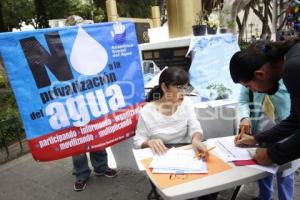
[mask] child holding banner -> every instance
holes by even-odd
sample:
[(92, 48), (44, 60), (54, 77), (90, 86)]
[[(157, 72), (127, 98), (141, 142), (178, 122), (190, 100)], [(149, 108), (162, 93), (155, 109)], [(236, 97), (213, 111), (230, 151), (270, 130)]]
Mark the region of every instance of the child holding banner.
[[(88, 165), (88, 161), (87, 156), (84, 152), (84, 154), (80, 154), (78, 155), (72, 156), (73, 166), (73, 175), (76, 176), (76, 180), (74, 186), (74, 190), (77, 191), (81, 191), (85, 189), (87, 181), (91, 173), (91, 171)], [(105, 176), (111, 178), (116, 176), (117, 175), (117, 171), (108, 167), (108, 162), (106, 150), (104, 150), (106, 149), (98, 151), (92, 152), (89, 153), (91, 163), (94, 169), (94, 172), (96, 176)], [(85, 21), (79, 16), (74, 15), (70, 16), (66, 19), (66, 24), (67, 26), (79, 24), (81, 24)]]
[[(187, 88), (189, 79), (187, 72), (182, 69), (173, 67), (164, 70), (161, 74), (159, 80), (159, 85), (153, 88), (148, 95), (147, 101), (149, 102), (142, 108), (138, 122), (134, 139), (134, 144), (136, 148), (151, 148), (154, 153), (159, 154), (164, 154), (167, 150), (166, 144), (173, 144), (188, 143), (192, 142), (193, 149), (198, 153), (208, 156), (207, 150), (205, 146), (201, 141), (203, 131), (192, 106), (192, 102), (187, 98), (184, 98), (185, 92)], [(217, 193), (198, 198), (199, 199), (216, 199)]]

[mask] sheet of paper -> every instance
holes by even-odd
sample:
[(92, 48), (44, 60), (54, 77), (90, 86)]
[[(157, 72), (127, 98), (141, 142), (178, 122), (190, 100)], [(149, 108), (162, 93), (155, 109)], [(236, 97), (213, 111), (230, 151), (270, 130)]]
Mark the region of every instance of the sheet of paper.
[(222, 159), (228, 162), (230, 161), (245, 160), (251, 160), (252, 158), (249, 152), (250, 151), (254, 149), (255, 148), (244, 148), (236, 147), (234, 143), (234, 136), (230, 136), (228, 137), (223, 137), (211, 139), (208, 140), (208, 144), (211, 146), (215, 146), (217, 147), (215, 151)]
[[(214, 150), (215, 153), (222, 159), (227, 162), (243, 160), (251, 160), (256, 148), (244, 148), (236, 147), (234, 143), (234, 137), (236, 136), (230, 136), (226, 137), (223, 137), (210, 139), (207, 141), (207, 145), (211, 147), (212, 146), (217, 146)], [(275, 174), (279, 168), (278, 165), (273, 164), (275, 165), (268, 166), (256, 165), (251, 165), (247, 166), (250, 167), (269, 172), (270, 173)]]
[(146, 148), (142, 149), (132, 149), (135, 160), (138, 166), (138, 168), (140, 171), (144, 171), (146, 170), (144, 166), (141, 162), (142, 160), (153, 157), (153, 154), (150, 148)]
[(175, 149), (170, 149), (163, 155), (155, 155), (150, 165), (150, 168), (162, 170), (166, 170), (177, 171), (177, 173), (182, 173), (190, 170), (193, 171), (197, 171), (203, 173), (207, 173), (207, 170), (206, 163), (201, 159), (196, 158), (195, 155), (194, 151), (191, 149), (186, 150), (178, 149), (177, 149), (173, 148)]

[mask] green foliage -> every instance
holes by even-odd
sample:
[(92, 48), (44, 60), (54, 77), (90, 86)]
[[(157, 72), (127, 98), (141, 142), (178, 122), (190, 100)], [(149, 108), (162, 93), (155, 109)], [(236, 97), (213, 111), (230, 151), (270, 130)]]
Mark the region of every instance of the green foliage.
[(206, 89), (210, 90), (210, 97), (212, 98), (219, 99), (223, 99), (228, 98), (228, 95), (232, 93), (232, 90), (226, 87), (222, 84), (212, 84), (208, 86), (207, 85)]
[(91, 19), (91, 13), (90, 8), (92, 7), (88, 4), (83, 4), (81, 0), (73, 0), (71, 4), (70, 3), (69, 11), (68, 15), (78, 15), (85, 19)]
[(208, 19), (207, 12), (204, 10), (202, 11), (197, 12), (196, 16), (196, 20), (195, 21), (196, 25), (206, 25), (208, 20), (206, 19)]
[(3, 74), (0, 73), (0, 88), (5, 88), (6, 86), (6, 81)]
[(4, 29), (0, 31), (10, 31), (14, 28), (20, 29), (23, 21), (26, 25), (31, 24), (36, 28), (40, 28), (47, 27), (48, 19), (64, 19), (73, 14), (78, 15), (86, 19), (92, 19), (92, 14), (93, 12), (95, 22), (101, 21), (105, 18), (105, 4), (102, 4), (104, 8), (99, 6), (99, 0), (97, 5), (95, 4), (93, 5), (85, 3), (80, 0), (29, 0), (1, 0), (0, 4), (2, 7), (0, 14), (0, 16), (3, 20), (4, 24), (0, 24), (0, 28), (3, 25)]
[(35, 8), (33, 2), (33, 0), (1, 0), (2, 8), (2, 17), (3, 21), (5, 24), (5, 30), (1, 30), (4, 31), (11, 31), (13, 27), (14, 28), (20, 28), (22, 24), (23, 21), (27, 24), (31, 24), (32, 23), (32, 19), (34, 19)]
[[(24, 131), (22, 127), (21, 120), (20, 122), (19, 118), (10, 118), (12, 119), (1, 121), (0, 120), (0, 124), (1, 138), (2, 136), (4, 140), (6, 144), (7, 145), (11, 145), (9, 144), (13, 143), (19, 138), (21, 139), (24, 135), (23, 136)], [(0, 145), (0, 149), (2, 146), (2, 142)]]
[(48, 28), (49, 26), (48, 22), (48, 18), (46, 10), (46, 6), (44, 2), (42, 1), (44, 0), (34, 0), (35, 10), (36, 15), (35, 22), (38, 28)]
[(230, 16), (230, 10), (226, 9), (222, 9), (224, 10), (220, 10), (219, 15), (220, 28), (221, 27), (227, 27), (227, 20)]
[[(1, 109), (0, 116), (0, 130), (1, 134), (0, 137), (4, 137), (6, 144), (9, 144), (14, 142), (18, 139), (17, 135), (21, 136), (24, 133), (21, 121), (19, 115), (18, 108), (13, 93), (10, 88), (4, 69), (0, 61), (0, 111)], [(0, 147), (1, 149), (1, 145), (0, 143)]]
[(235, 27), (235, 21), (231, 20), (227, 21), (227, 27), (230, 29), (234, 29)]
[(1, 121), (15, 117), (17, 117), (19, 116), (17, 107), (15, 99), (13, 94), (12, 91), (7, 91), (3, 92), (0, 92), (0, 111), (1, 109), (0, 116), (0, 121)]
[[(86, 19), (94, 19), (95, 22), (99, 22), (107, 19), (106, 13), (106, 5), (104, 0), (94, 0), (92, 5), (91, 3), (92, 1), (72, 0), (5, 0), (1, 0), (0, 4), (0, 8), (2, 12), (0, 12), (0, 32), (6, 31), (10, 31), (14, 28), (21, 29), (23, 21), (26, 25), (30, 24), (37, 28), (47, 27), (47, 20), (52, 19), (64, 19), (71, 15), (78, 15)], [(151, 6), (156, 5), (156, 0), (141, 0), (137, 1), (133, 0), (118, 0), (117, 3), (118, 12), (120, 17), (151, 18)]]
[(1, 55), (0, 58), (0, 88), (9, 87), (8, 81), (4, 65)]
[(217, 20), (210, 20), (207, 22), (207, 26), (215, 30), (219, 27), (219, 21)]
[[(97, 4), (94, 3), (93, 5), (89, 4), (85, 4), (80, 0), (74, 0), (70, 3), (69, 8), (68, 16), (69, 15), (78, 15), (84, 18), (85, 19), (94, 19), (95, 22), (102, 22), (105, 17), (105, 13), (103, 9), (98, 5), (100, 5), (98, 1), (97, 0)], [(93, 12), (93, 17), (92, 15)], [(105, 6), (104, 4), (103, 6)]]
[(239, 43), (240, 49), (243, 50), (248, 48), (251, 44), (250, 42), (242, 41), (240, 42)]
[(0, 89), (3, 88), (9, 88), (9, 84), (7, 79), (2, 63), (1, 65), (1, 60), (0, 63)]
[(100, 8), (94, 8), (94, 15), (93, 19), (94, 17), (94, 22), (102, 22), (105, 18), (105, 14), (104, 10), (103, 10)]
[(1, 0), (2, 8), (2, 17), (6, 27), (6, 31), (10, 31), (14, 28), (20, 29), (23, 21), (26, 25), (31, 24), (36, 28), (40, 27), (47, 27), (47, 20), (50, 19), (65, 18), (68, 14), (71, 0), (46, 0), (48, 1), (40, 0)]
[(139, 1), (133, 0), (118, 0), (117, 3), (117, 7), (119, 16), (121, 17), (125, 17), (144, 18), (150, 18), (151, 16), (151, 6), (156, 5), (156, 1), (154, 0), (137, 0)]
[[(6, 143), (10, 144), (11, 143), (17, 140), (16, 134), (18, 134), (22, 135), (23, 131), (22, 123), (21, 123), (18, 110), (14, 96), (12, 92), (11, 91), (7, 92), (1, 92), (0, 90), (0, 111), (1, 109), (0, 116), (0, 122), (1, 124), (0, 128), (2, 133), (6, 133), (4, 134), (8, 136), (5, 139)], [(14, 131), (11, 131), (13, 127)]]
[(71, 1), (69, 0), (46, 0), (48, 1), (44, 1), (44, 3), (46, 7), (46, 13), (49, 19), (56, 19), (67, 18), (70, 14), (69, 15), (71, 4), (71, 2), (73, 2), (73, 0)]

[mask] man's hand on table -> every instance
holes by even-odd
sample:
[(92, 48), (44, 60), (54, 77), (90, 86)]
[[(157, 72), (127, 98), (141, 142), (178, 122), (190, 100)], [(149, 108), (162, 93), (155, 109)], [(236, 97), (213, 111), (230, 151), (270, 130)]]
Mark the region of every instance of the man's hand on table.
[(261, 165), (267, 165), (265, 166), (273, 164), (273, 162), (268, 155), (267, 150), (267, 148), (257, 148), (256, 153), (253, 158), (255, 160), (256, 160), (257, 163)]

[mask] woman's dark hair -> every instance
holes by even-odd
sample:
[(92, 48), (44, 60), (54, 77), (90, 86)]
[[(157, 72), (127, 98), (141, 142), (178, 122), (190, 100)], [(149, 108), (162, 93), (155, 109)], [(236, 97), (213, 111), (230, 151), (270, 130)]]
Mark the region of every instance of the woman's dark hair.
[(230, 72), (232, 79), (236, 84), (242, 81), (245, 82), (252, 80), (254, 77), (254, 72), (259, 69), (265, 64), (268, 63), (273, 64), (279, 61), (284, 59), (284, 55), (287, 53), (290, 48), (300, 41), (300, 38), (294, 38), (294, 39), (283, 41), (266, 43), (268, 42), (260, 41), (256, 42), (246, 49), (238, 52), (234, 54), (230, 61)]
[(159, 100), (164, 94), (162, 88), (162, 83), (164, 83), (167, 87), (171, 85), (184, 85), (188, 83), (189, 81), (188, 73), (184, 70), (180, 68), (176, 67), (168, 67), (168, 68), (164, 70), (161, 74), (159, 78), (159, 85), (154, 87), (148, 94), (146, 100), (148, 102), (155, 100)]

